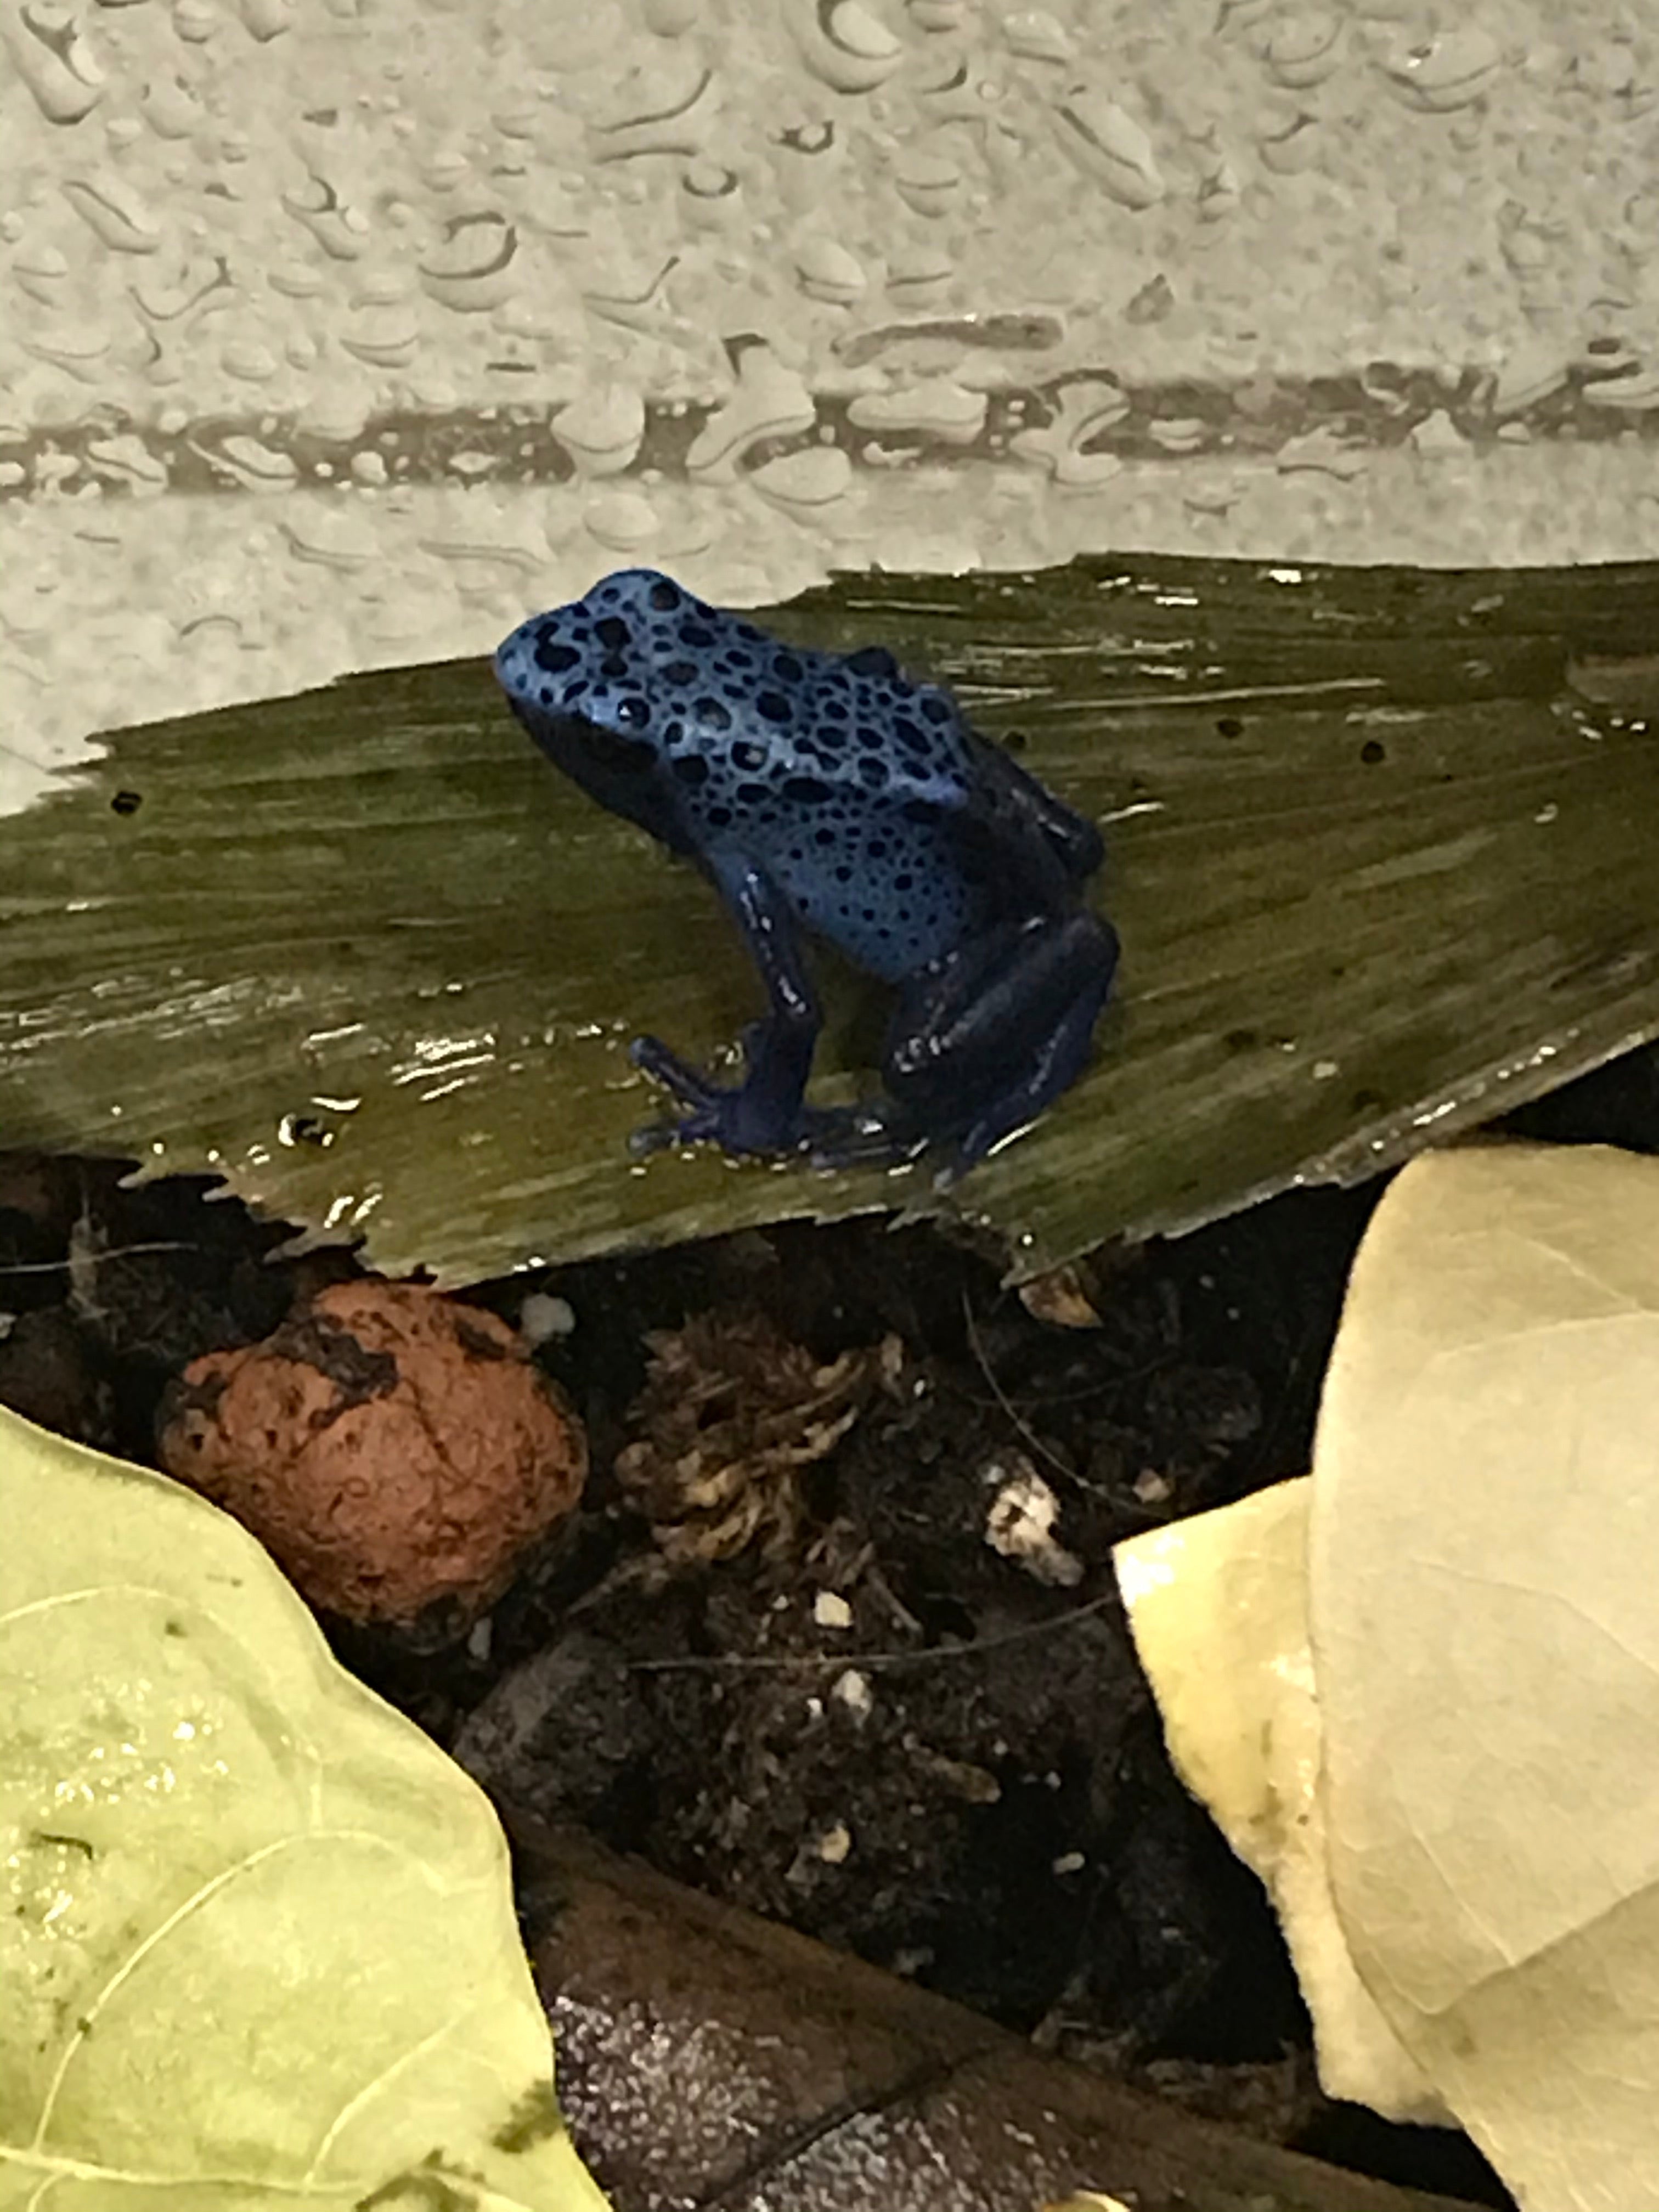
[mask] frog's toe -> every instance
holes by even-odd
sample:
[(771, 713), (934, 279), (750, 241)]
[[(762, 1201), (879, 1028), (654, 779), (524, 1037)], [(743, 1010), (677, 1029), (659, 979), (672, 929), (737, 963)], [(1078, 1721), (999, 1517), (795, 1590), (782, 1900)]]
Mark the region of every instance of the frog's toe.
[(720, 1100), (709, 1104), (661, 1121), (645, 1124), (632, 1132), (629, 1142), (630, 1155), (636, 1159), (647, 1158), (660, 1152), (709, 1142), (731, 1153), (754, 1149), (732, 1143)]
[(702, 1142), (723, 1142), (728, 1092), (655, 1037), (644, 1035), (635, 1040), (629, 1050), (632, 1062), (667, 1091), (684, 1112), (660, 1121), (642, 1126), (630, 1137), (630, 1152), (640, 1159), (663, 1150)]
[(713, 1110), (725, 1094), (720, 1086), (656, 1037), (647, 1034), (634, 1039), (629, 1052), (631, 1063), (672, 1093), (678, 1101), (697, 1116)]
[(634, 1040), (629, 1051), (630, 1060), (668, 1091), (679, 1106), (688, 1110), (678, 1115), (641, 1126), (629, 1136), (630, 1155), (639, 1160), (665, 1150), (718, 1137), (720, 1088), (656, 1037), (642, 1036)]
[(681, 1125), (678, 1121), (668, 1120), (639, 1126), (630, 1133), (627, 1142), (629, 1158), (638, 1161), (643, 1161), (663, 1151), (672, 1149), (681, 1141)]

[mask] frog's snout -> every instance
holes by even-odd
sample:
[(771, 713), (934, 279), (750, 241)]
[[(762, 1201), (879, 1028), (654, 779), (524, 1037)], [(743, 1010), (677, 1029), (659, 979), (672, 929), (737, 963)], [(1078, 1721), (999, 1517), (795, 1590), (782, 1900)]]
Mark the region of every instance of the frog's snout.
[(550, 692), (550, 672), (538, 668), (538, 653), (557, 642), (550, 635), (556, 627), (553, 617), (539, 614), (523, 622), (497, 647), (492, 660), (496, 679), (511, 700), (538, 703), (539, 692), (544, 686)]

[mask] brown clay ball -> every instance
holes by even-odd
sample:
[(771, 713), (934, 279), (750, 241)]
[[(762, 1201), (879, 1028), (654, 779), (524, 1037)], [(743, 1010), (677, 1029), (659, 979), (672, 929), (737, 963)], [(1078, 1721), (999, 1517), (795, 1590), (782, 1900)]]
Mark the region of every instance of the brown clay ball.
[(578, 1502), (586, 1474), (586, 1443), (576, 1417), (533, 1364), (525, 1342), (501, 1319), (416, 1285), (369, 1279), (331, 1285), (258, 1346), (198, 1358), (186, 1370), (160, 1442), (165, 1468), (231, 1512), (257, 1535), (311, 1603), (355, 1622), (410, 1625), (440, 1606), (463, 1626), (499, 1595), (523, 1554)]

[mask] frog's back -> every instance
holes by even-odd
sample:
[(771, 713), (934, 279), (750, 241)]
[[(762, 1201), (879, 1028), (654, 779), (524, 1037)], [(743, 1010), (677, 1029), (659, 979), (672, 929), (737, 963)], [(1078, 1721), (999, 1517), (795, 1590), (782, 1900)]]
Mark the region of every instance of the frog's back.
[(712, 609), (657, 572), (633, 569), (605, 578), (581, 600), (524, 624), (497, 653), (498, 675), (534, 732), (534, 713), (584, 727), (599, 744), (594, 759), (573, 760), (537, 735), (593, 793), (684, 852), (740, 851), (768, 869), (806, 924), (875, 975), (893, 981), (947, 953), (995, 911), (996, 886), (982, 879), (963, 848), (962, 820), (977, 788), (973, 739), (947, 691), (907, 679), (879, 648), (840, 656), (788, 646), (741, 617)]

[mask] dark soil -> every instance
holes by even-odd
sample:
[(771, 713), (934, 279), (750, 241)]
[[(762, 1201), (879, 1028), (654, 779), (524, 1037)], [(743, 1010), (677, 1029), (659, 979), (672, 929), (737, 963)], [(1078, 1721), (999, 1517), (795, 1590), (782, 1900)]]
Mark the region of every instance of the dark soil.
[[(793, 1226), (482, 1286), (469, 1296), (518, 1323), (527, 1296), (565, 1302), (539, 1355), (588, 1424), (594, 1474), (576, 1523), (464, 1642), (431, 1652), (413, 1638), (331, 1628), (340, 1655), (523, 1811), (574, 1820), (666, 1872), (908, 1975), (1059, 2051), (1318, 2154), (1398, 2182), (1505, 2206), (1502, 2186), (1461, 2136), (1390, 2126), (1318, 2094), (1297, 1990), (1264, 1894), (1174, 1777), (1115, 1597), (1109, 1553), (1115, 1540), (1306, 1471), (1319, 1389), (1351, 1259), (1381, 1187), (1291, 1194), (1189, 1237), (1091, 1263), (1068, 1289), (1092, 1306), (1097, 1326), (1059, 1327), (1000, 1284), (991, 1258), (930, 1230)], [(268, 1334), (298, 1297), (354, 1269), (343, 1254), (271, 1261), (283, 1234), (184, 1179), (123, 1190), (119, 1164), (0, 1157), (0, 1399), (55, 1430), (152, 1464), (161, 1400), (191, 1358)], [(1516, 1119), (1516, 1133), (1659, 1150), (1659, 1054), (1632, 1054)], [(675, 1390), (699, 1376), (698, 1419), (753, 1526), (732, 1556), (731, 1519), (672, 1496)], [(994, 1500), (1052, 1498), (1055, 1550), (1022, 1563), (987, 1541)], [(645, 1399), (653, 1333), (691, 1324), (669, 1388)], [(848, 1353), (832, 1441), (805, 1381)], [(625, 1444), (657, 1466), (648, 1520), (616, 1466)]]

